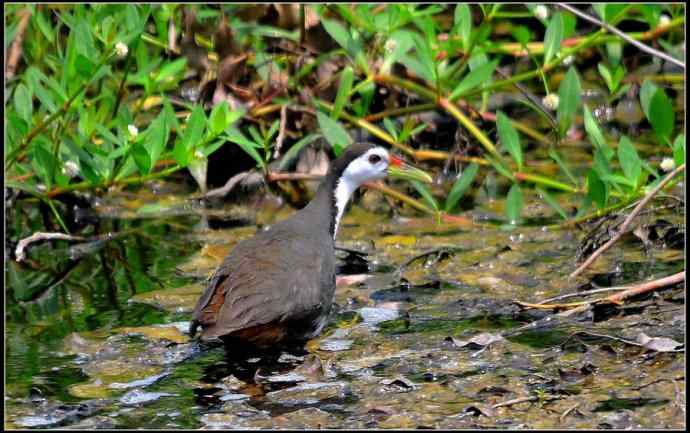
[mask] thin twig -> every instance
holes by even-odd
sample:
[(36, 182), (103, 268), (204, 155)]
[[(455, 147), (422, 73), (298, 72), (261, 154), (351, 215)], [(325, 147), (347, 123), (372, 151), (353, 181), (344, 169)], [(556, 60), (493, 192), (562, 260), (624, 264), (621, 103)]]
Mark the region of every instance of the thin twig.
[(620, 303), (622, 300), (660, 288), (665, 287), (679, 283), (685, 280), (685, 271), (682, 271), (670, 276), (633, 286), (623, 292), (612, 295), (606, 298), (606, 301), (613, 303)]
[(580, 406), (580, 402), (579, 402), (567, 409), (560, 415), (559, 419), (561, 423), (563, 423), (568, 414), (578, 407)]
[(273, 172), (269, 172), (266, 176), (266, 180), (269, 182), (283, 181), (298, 180), (320, 180), (324, 178), (324, 175), (311, 173), (289, 173)]
[(538, 396), (523, 397), (510, 400), (492, 405), (492, 410), (500, 407), (509, 406), (521, 403), (539, 401), (539, 400), (548, 401), (562, 399), (562, 396), (554, 395), (546, 395), (542, 397)]
[(625, 33), (619, 30), (615, 27), (581, 11), (573, 7), (563, 3), (557, 3), (560, 7), (570, 12), (615, 34), (623, 39), (627, 42), (635, 46), (641, 50), (674, 64), (684, 69), (685, 69), (685, 64), (669, 55), (646, 45), (632, 38)]
[(207, 192), (200, 197), (194, 197), (197, 198), (224, 197), (235, 188), (235, 186), (248, 177), (252, 173), (249, 171), (245, 171), (247, 172), (242, 172), (235, 175), (228, 180), (225, 185), (219, 188), (214, 189)]
[(280, 113), (280, 126), (278, 135), (276, 141), (275, 149), (274, 154), (274, 159), (278, 159), (280, 156), (280, 151), (282, 147), (285, 136), (286, 127), (287, 119), (287, 105), (282, 105)]
[[(513, 301), (518, 305), (525, 308), (544, 309), (564, 309), (576, 307), (588, 307), (595, 304), (612, 303), (619, 304), (622, 300), (658, 289), (680, 283), (685, 280), (685, 271), (681, 271), (673, 275), (649, 281), (634, 284), (626, 286), (613, 287), (594, 290), (588, 292), (574, 293), (564, 295), (544, 300), (536, 304), (519, 301)], [(599, 293), (614, 290), (621, 292), (604, 298), (599, 298), (594, 300), (569, 303), (548, 303), (553, 301), (578, 296), (584, 296), (595, 293)]]
[(16, 35), (8, 53), (5, 74), (5, 81), (9, 81), (14, 77), (19, 60), (21, 59), (23, 43), (30, 19), (32, 15), (30, 8), (26, 8), (17, 14), (22, 14), (17, 28)]
[(624, 234), (634, 218), (639, 214), (642, 209), (654, 196), (657, 193), (680, 172), (685, 170), (685, 163), (678, 167), (665, 178), (651, 191), (641, 200), (621, 225), (614, 236), (606, 243), (599, 248), (581, 265), (568, 277), (573, 278), (580, 274), (595, 261), (598, 257), (612, 246)]
[(67, 235), (69, 234), (50, 232), (38, 232), (19, 241), (15, 250), (16, 261), (21, 263), (25, 258), (25, 250), (27, 246), (38, 241), (49, 240), (59, 240), (82, 241), (86, 240), (87, 238), (81, 236)]
[(620, 286), (618, 287), (611, 287), (585, 291), (565, 294), (551, 298), (546, 299), (537, 303), (538, 304), (547, 304), (556, 301), (558, 301), (575, 297), (581, 297), (590, 296), (590, 295), (604, 292), (617, 291), (627, 290), (630, 286)]

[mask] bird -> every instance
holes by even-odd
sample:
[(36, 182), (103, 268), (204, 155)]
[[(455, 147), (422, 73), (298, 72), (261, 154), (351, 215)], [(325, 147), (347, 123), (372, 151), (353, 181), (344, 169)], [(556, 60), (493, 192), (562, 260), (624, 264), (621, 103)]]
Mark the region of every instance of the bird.
[(396, 177), (431, 182), (431, 177), (425, 172), (389, 153), (385, 147), (369, 143), (356, 143), (347, 147), (342, 154), (332, 162), (327, 173), (310, 202), (288, 218), (260, 231), (253, 237), (238, 243), (212, 275), (193, 312), (190, 333), (194, 338), (199, 327), (201, 341), (221, 339), (227, 347), (238, 350), (267, 349), (285, 346), (300, 346), (321, 333), (330, 313), (336, 285), (335, 238), (347, 204), (356, 189), (365, 182), (384, 179), (388, 174)]

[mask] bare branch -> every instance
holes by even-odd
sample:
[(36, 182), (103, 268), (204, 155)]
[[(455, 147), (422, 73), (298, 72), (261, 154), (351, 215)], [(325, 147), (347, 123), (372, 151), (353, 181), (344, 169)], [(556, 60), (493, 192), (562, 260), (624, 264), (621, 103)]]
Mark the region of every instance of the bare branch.
[(585, 13), (569, 5), (562, 3), (558, 3), (559, 7), (564, 9), (588, 21), (606, 29), (608, 31), (617, 35), (627, 42), (652, 55), (660, 58), (670, 63), (672, 63), (684, 69), (686, 65), (682, 62), (667, 54), (646, 45), (632, 38), (623, 32), (607, 23), (601, 21), (596, 18)]
[(685, 170), (685, 163), (678, 167), (665, 178), (651, 191), (643, 198), (628, 216), (611, 239), (599, 248), (580, 266), (568, 277), (574, 278), (584, 271), (588, 267), (602, 254), (607, 250), (624, 234), (634, 218), (638, 215), (644, 206), (679, 173)]

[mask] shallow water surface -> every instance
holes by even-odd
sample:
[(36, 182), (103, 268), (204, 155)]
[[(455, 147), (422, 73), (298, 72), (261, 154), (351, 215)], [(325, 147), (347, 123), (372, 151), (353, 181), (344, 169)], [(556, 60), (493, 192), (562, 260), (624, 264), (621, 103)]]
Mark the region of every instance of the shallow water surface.
[[(546, 229), (538, 222), (513, 230), (484, 225), (465, 227), (425, 219), (381, 216), (355, 206), (343, 221), (339, 241), (339, 280), (334, 310), (325, 332), (302, 351), (237, 362), (227, 358), (223, 347), (191, 341), (187, 333), (191, 311), (206, 279), (235, 243), (252, 235), (259, 226), (284, 218), (290, 210), (210, 209), (162, 201), (145, 205), (112, 199), (97, 212), (97, 233), (117, 232), (125, 235), (100, 245), (40, 244), (30, 249), (27, 263), (7, 262), (8, 300), (6, 322), (6, 427), (161, 428), (474, 428), (683, 428), (685, 415), (684, 352), (658, 352), (608, 337), (634, 341), (639, 334), (685, 341), (684, 297), (682, 288), (669, 289), (643, 299), (550, 324), (543, 320), (552, 312), (520, 309), (513, 301), (537, 302), (553, 296), (592, 288), (590, 279), (608, 287), (663, 276), (684, 269), (684, 251), (654, 247), (647, 252), (636, 239), (627, 239), (595, 263), (586, 277), (569, 282), (581, 234), (575, 231)], [(496, 210), (488, 206), (466, 214), (479, 222)], [(541, 320), (542, 326), (519, 332), (519, 327)]]

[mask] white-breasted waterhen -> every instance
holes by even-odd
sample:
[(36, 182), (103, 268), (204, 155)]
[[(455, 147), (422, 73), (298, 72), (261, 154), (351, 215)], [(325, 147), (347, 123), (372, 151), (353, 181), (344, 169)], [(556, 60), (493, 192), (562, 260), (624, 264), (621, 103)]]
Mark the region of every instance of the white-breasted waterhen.
[(219, 338), (229, 346), (271, 349), (277, 346), (303, 344), (320, 333), (326, 323), (330, 311), (336, 285), (335, 239), (341, 217), (352, 194), (364, 182), (381, 179), (389, 175), (397, 177), (431, 182), (431, 176), (390, 154), (385, 148), (370, 143), (357, 143), (347, 148), (342, 155), (333, 161), (327, 174), (310, 203), (287, 219), (278, 223), (248, 239), (238, 243), (215, 272), (194, 310), (190, 333), (194, 336), (198, 327), (202, 327), (201, 340)]

